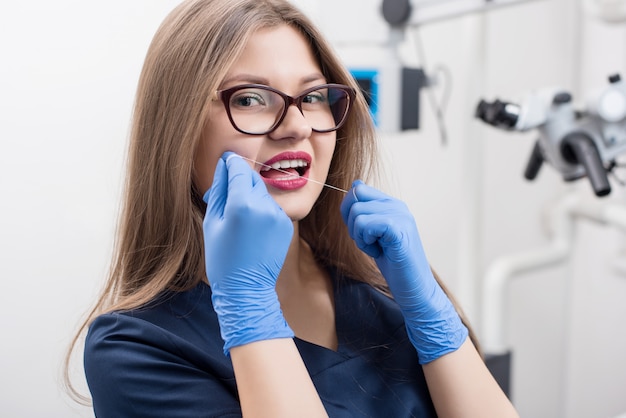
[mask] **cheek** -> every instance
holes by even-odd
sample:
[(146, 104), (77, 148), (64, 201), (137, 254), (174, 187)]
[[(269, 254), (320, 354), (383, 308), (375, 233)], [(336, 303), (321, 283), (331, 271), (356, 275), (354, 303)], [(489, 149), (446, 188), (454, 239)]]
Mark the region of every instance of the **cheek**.
[(227, 151), (231, 151), (244, 156), (255, 152), (259, 142), (257, 138), (244, 135), (234, 131), (227, 118), (214, 118), (214, 122), (206, 126), (203, 132), (203, 137), (197, 148), (194, 158), (194, 182), (199, 191), (203, 194), (211, 187), (216, 166), (219, 158)]
[(196, 152), (194, 159), (194, 179), (197, 189), (203, 194), (209, 189), (212, 183), (215, 168), (219, 156), (216, 150), (206, 145), (208, 141), (203, 140)]
[(232, 137), (234, 132), (223, 110), (218, 107), (216, 107), (211, 110), (209, 118), (205, 123), (202, 134), (202, 137), (196, 151), (194, 158), (194, 181), (196, 186), (201, 193), (205, 193), (212, 185), (215, 168), (218, 160), (224, 152), (230, 150), (228, 145), (233, 143)]
[(196, 187), (200, 193), (204, 194), (212, 185), (215, 168), (220, 157), (226, 150), (226, 146), (229, 141), (232, 130), (229, 129), (229, 123), (224, 110), (221, 105), (213, 106), (213, 104), (209, 110), (207, 119), (205, 120), (202, 132), (202, 136), (197, 146), (194, 157), (194, 163), (193, 180)]

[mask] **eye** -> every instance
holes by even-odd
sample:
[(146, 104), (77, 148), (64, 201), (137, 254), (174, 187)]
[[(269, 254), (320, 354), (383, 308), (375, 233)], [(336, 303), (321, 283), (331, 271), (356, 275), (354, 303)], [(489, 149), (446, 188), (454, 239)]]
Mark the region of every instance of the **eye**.
[(236, 93), (231, 97), (230, 101), (230, 105), (239, 108), (246, 108), (258, 106), (266, 106), (266, 100), (264, 96), (261, 91), (247, 90), (243, 90)]
[(318, 90), (316, 91), (310, 92), (310, 93), (303, 97), (302, 103), (304, 103), (316, 105), (326, 104), (328, 100), (325, 91)]

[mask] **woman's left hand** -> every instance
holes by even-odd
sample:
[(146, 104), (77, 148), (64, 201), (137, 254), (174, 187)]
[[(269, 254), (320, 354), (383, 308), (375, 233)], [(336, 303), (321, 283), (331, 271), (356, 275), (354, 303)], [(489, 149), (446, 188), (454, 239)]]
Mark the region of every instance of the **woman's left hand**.
[(357, 180), (342, 202), (341, 213), (350, 235), (360, 249), (373, 258), (387, 281), (393, 295), (404, 315), (410, 339), (418, 352), (422, 364), (432, 361), (447, 353), (457, 350), (465, 340), (468, 333), (466, 328), (462, 323), (454, 307), (441, 288), (434, 277), (424, 252), (415, 221), (406, 204), (379, 191)]

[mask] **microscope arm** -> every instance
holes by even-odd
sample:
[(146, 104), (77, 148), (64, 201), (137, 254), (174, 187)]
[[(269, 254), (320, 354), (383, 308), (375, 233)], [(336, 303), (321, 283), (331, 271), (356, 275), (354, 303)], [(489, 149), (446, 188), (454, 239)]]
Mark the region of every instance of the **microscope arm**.
[(597, 196), (604, 196), (609, 194), (611, 189), (606, 170), (604, 166), (598, 150), (593, 140), (588, 134), (579, 131), (568, 134), (562, 141), (562, 153), (565, 159), (571, 163), (578, 163), (584, 166), (587, 177), (588, 177), (594, 191)]
[(539, 140), (537, 140), (534, 146), (532, 151), (524, 173), (524, 177), (528, 180), (534, 180), (538, 174), (539, 171), (544, 162), (544, 158), (541, 149)]

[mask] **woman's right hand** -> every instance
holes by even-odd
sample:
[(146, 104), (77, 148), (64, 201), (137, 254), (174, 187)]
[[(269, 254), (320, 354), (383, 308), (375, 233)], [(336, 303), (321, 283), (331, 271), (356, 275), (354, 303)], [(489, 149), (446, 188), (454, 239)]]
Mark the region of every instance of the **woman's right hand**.
[(207, 208), (203, 224), (206, 273), (212, 289), (212, 302), (219, 319), (225, 354), (233, 347), (257, 341), (276, 338), (290, 338), (294, 335), (284, 319), (275, 290), (276, 281), (281, 270), (293, 235), (293, 223), (269, 194), (260, 176), (238, 155), (227, 151), (218, 161), (211, 187), (204, 196)]

